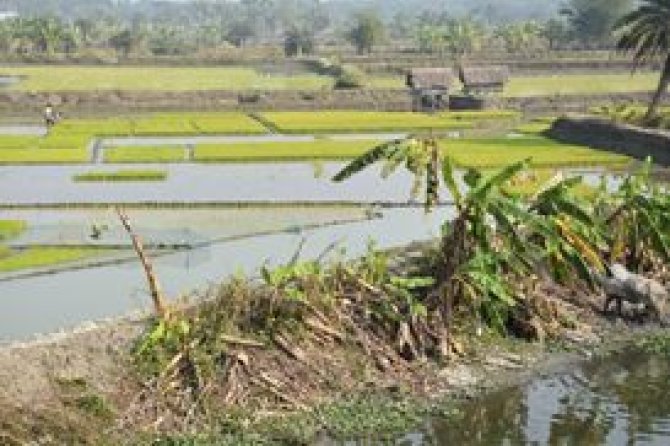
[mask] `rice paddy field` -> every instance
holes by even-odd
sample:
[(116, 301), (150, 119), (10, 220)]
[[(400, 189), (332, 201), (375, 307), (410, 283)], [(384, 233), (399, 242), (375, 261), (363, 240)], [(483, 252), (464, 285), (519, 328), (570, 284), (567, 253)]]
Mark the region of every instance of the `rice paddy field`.
[(564, 95), (618, 93), (652, 91), (656, 88), (659, 78), (658, 73), (612, 74), (569, 74), (561, 73), (551, 76), (540, 76), (512, 77), (503, 92), (504, 96), (511, 97), (545, 96)]
[[(492, 137), (442, 138), (443, 151), (448, 154), (461, 166), (494, 167), (529, 157), (536, 167), (553, 166), (569, 166), (622, 165), (628, 163), (628, 158), (584, 147), (563, 144), (544, 137), (541, 132), (551, 126), (552, 118), (537, 119), (523, 124), (517, 124), (518, 114), (505, 111), (473, 112), (453, 112), (433, 115), (397, 112), (339, 112), (277, 112), (263, 113), (259, 120), (241, 113), (211, 113), (157, 114), (124, 118), (92, 119), (70, 119), (59, 124), (45, 137), (0, 135), (0, 164), (79, 164), (92, 162), (93, 149), (89, 147), (95, 137), (196, 136), (219, 132), (226, 141), (219, 143), (176, 144), (162, 143), (151, 146), (123, 145), (103, 148), (101, 160), (106, 163), (120, 164), (141, 163), (172, 163), (193, 162), (208, 163), (309, 160), (346, 160), (360, 155), (394, 134), (374, 136), (378, 132), (408, 132), (432, 129), (439, 131), (476, 127), (486, 122), (504, 122), (517, 133)], [(306, 140), (286, 141), (278, 140), (246, 141), (244, 137), (226, 139), (226, 135), (255, 135), (268, 130), (259, 121), (268, 122), (286, 134), (305, 135)], [(366, 134), (367, 138), (346, 140), (336, 135), (354, 132)], [(318, 135), (310, 140), (310, 134)]]
[(582, 167), (607, 166), (611, 167), (624, 166), (630, 163), (630, 158), (604, 151), (595, 150), (587, 147), (565, 144), (540, 136), (510, 138), (508, 137), (498, 138), (467, 139), (453, 140), (441, 140), (443, 155), (451, 157), (458, 166), (464, 167), (487, 168), (497, 168), (523, 159), (530, 158), (532, 167)]
[(269, 122), (280, 131), (288, 134), (341, 132), (346, 133), (424, 130), (448, 130), (473, 128), (481, 121), (501, 120), (518, 118), (519, 114), (508, 111), (452, 112), (429, 114), (406, 112), (369, 112), (331, 111), (315, 113), (309, 112), (267, 112), (261, 114), (262, 119)]
[(333, 87), (334, 81), (331, 77), (312, 74), (282, 75), (270, 75), (261, 73), (253, 68), (238, 67), (109, 67), (76, 65), (72, 66), (32, 65), (30, 66), (8, 66), (0, 67), (0, 75), (19, 76), (24, 79), (8, 88), (23, 91), (64, 91), (111, 90), (191, 91), (214, 90), (316, 90)]
[[(13, 90), (34, 92), (49, 91), (107, 91), (114, 90), (137, 91), (188, 91), (221, 90), (249, 91), (256, 90), (316, 90), (331, 89), (335, 83), (333, 77), (314, 74), (269, 75), (248, 67), (128, 67), (31, 65), (27, 66), (0, 66), (0, 75), (18, 76), (23, 79), (7, 88)], [(558, 75), (524, 76), (513, 76), (504, 92), (505, 96), (512, 97), (649, 91), (654, 89), (658, 80), (658, 73), (616, 74), (574, 74), (562, 73)], [(394, 76), (370, 76), (367, 82), (368, 88), (383, 89), (405, 89), (405, 79), (400, 75)]]

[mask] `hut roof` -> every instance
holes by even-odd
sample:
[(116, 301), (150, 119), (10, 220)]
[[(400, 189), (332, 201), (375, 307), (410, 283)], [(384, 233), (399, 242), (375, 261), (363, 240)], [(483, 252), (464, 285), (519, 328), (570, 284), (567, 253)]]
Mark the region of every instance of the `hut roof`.
[(452, 68), (414, 68), (409, 70), (408, 75), (408, 86), (414, 88), (442, 88), (447, 89), (452, 85), (454, 78), (454, 74)]
[(470, 87), (494, 85), (500, 85), (504, 84), (509, 80), (510, 74), (509, 68), (506, 66), (461, 66), (459, 70), (459, 78), (464, 85)]

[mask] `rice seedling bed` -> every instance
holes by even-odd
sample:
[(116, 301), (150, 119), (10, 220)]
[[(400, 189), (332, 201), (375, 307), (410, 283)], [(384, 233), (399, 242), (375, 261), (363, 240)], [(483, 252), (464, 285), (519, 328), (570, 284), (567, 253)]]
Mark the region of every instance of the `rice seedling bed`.
[(140, 170), (128, 169), (130, 170), (106, 171), (93, 171), (75, 175), (72, 179), (76, 182), (121, 182), (154, 181), (165, 181), (168, 175), (166, 171), (158, 170)]
[(0, 149), (18, 149), (28, 147), (32, 147), (37, 146), (40, 140), (39, 137), (11, 135), (0, 135)]
[(18, 236), (26, 230), (27, 226), (26, 222), (22, 220), (0, 220), (0, 241), (4, 241)]
[(392, 132), (396, 131), (465, 129), (474, 127), (472, 120), (456, 115), (452, 116), (445, 114), (430, 115), (410, 112), (369, 112), (347, 111), (329, 111), (325, 112), (272, 112), (262, 113), (261, 117), (270, 122), (282, 132), (291, 134), (340, 132), (344, 133), (367, 132)]
[(91, 248), (63, 248), (41, 247), (32, 247), (24, 249), (18, 250), (5, 249), (5, 254), (0, 257), (0, 272), (10, 272), (28, 269), (44, 267), (73, 262), (99, 255), (105, 251), (101, 249)]
[(599, 166), (624, 166), (630, 163), (631, 159), (625, 156), (592, 149), (587, 147), (564, 144), (542, 137), (528, 137), (524, 138), (500, 138), (459, 140), (441, 140), (444, 155), (451, 156), (455, 163), (460, 167), (493, 168), (507, 165), (530, 157), (532, 167), (576, 167)]
[(185, 159), (185, 148), (180, 146), (167, 146), (145, 147), (130, 146), (128, 147), (116, 147), (104, 149), (104, 162), (109, 163), (156, 163), (183, 162)]
[(0, 164), (74, 164), (87, 163), (89, 159), (87, 151), (83, 148), (69, 149), (63, 149), (55, 148), (51, 149), (33, 148), (22, 148), (20, 149), (0, 149)]
[(272, 161), (311, 160), (319, 159), (330, 160), (348, 159), (359, 156), (379, 143), (381, 141), (348, 141), (318, 140), (303, 142), (278, 142), (234, 144), (204, 144), (196, 146), (194, 156), (195, 161), (201, 162)]

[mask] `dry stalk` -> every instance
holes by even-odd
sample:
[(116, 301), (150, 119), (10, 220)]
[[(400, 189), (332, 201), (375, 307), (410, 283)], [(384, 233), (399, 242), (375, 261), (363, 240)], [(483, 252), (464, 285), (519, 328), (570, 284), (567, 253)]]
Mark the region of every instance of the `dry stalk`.
[(144, 249), (143, 244), (139, 236), (133, 230), (127, 215), (121, 208), (117, 207), (115, 209), (124, 228), (131, 238), (133, 246), (141, 262), (145, 272), (149, 286), (152, 299), (156, 313), (162, 320), (166, 320), (169, 316), (169, 312), (165, 303), (165, 300), (157, 277), (154, 272), (152, 264)]

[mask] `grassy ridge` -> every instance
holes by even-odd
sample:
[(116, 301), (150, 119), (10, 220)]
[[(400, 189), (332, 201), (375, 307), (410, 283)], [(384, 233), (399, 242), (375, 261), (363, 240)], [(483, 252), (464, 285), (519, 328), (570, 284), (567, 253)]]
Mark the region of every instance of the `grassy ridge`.
[(73, 177), (74, 182), (123, 182), (146, 181), (165, 181), (167, 178), (167, 172), (158, 170), (120, 170), (118, 171), (99, 171), (87, 172), (82, 174), (78, 174)]

